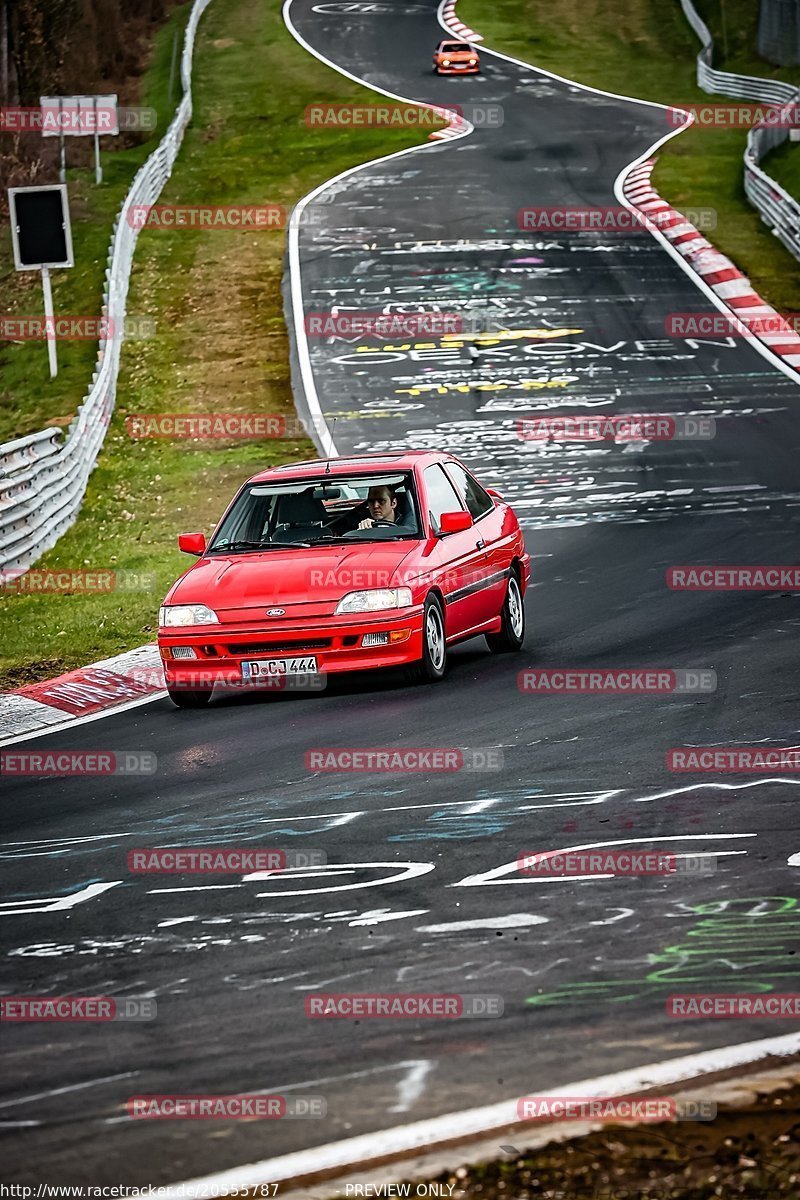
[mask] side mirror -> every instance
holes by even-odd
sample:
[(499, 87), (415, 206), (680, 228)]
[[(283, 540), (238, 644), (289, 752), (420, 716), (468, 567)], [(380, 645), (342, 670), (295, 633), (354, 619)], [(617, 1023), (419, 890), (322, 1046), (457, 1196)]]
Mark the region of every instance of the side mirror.
[(460, 511), (446, 512), (441, 515), (439, 523), (441, 535), (459, 532), (469, 529), (473, 524), (473, 520), (470, 512)]
[(503, 501), (502, 495), (495, 489), (490, 487), (485, 488), (486, 493), (495, 499)]
[(201, 556), (205, 552), (206, 546), (206, 540), (205, 535), (201, 532), (188, 533), (180, 534), (178, 538), (178, 543), (179, 549), (183, 552), (197, 556)]

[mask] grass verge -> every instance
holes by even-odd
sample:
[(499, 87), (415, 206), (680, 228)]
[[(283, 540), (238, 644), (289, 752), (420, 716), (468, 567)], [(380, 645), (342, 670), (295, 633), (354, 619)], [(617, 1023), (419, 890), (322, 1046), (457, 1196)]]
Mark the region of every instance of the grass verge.
[[(699, 43), (677, 4), (665, 5), (658, 0), (560, 0), (556, 6), (533, 0), (459, 0), (458, 18), (484, 35), (487, 45), (587, 85), (669, 105), (708, 103), (711, 98), (695, 84), (695, 64)], [(662, 146), (653, 179), (661, 195), (678, 208), (711, 208), (717, 211), (717, 227), (707, 236), (749, 276), (757, 291), (777, 309), (791, 313), (800, 307), (800, 266), (767, 229), (745, 197), (743, 186), (743, 157), (747, 130), (692, 127)], [(790, 80), (800, 79), (800, 70), (772, 68), (762, 61), (746, 58), (746, 47), (755, 45), (752, 29), (755, 7), (749, 0), (724, 0), (730, 61), (716, 61), (717, 67)], [(699, 8), (721, 46), (720, 0), (707, 0)], [(800, 156), (800, 146), (790, 148)]]
[[(68, 168), (67, 177), (75, 267), (52, 273), (54, 308), (56, 315), (96, 316), (100, 313), (108, 250), (114, 219), (137, 170), (155, 148), (171, 120), (180, 94), (179, 78), (174, 80), (172, 98), (168, 95), (173, 44), (176, 35), (181, 46), (191, 4), (186, 0), (156, 33), (149, 62), (141, 82), (141, 103), (156, 110), (158, 123), (152, 135), (125, 149), (115, 149), (116, 138), (101, 139), (102, 185), (95, 185), (94, 168)], [(0, 341), (0, 442), (52, 425), (67, 428), (88, 387), (97, 357), (97, 344), (93, 341), (61, 341), (58, 347), (58, 376), (50, 380), (46, 345), (42, 343)], [(40, 272), (36, 271), (15, 272), (10, 233), (0, 239), (0, 313), (16, 316), (41, 315), (43, 308)], [(67, 162), (88, 159), (93, 152), (92, 139), (67, 139)]]
[[(175, 534), (182, 529), (210, 529), (237, 485), (256, 470), (315, 453), (307, 439), (229, 442), (133, 440), (126, 434), (125, 417), (137, 413), (188, 412), (293, 413), (281, 288), (285, 231), (147, 230), (139, 235), (127, 311), (157, 321), (157, 337), (124, 346), (115, 413), (77, 525), (35, 567), (44, 570), (107, 569), (154, 577), (154, 586), (142, 591), (7, 594), (2, 597), (3, 637), (0, 649), (0, 687), (11, 688), (116, 653), (154, 638), (156, 610), (169, 584), (188, 563), (175, 547)], [(214, 0), (201, 21), (194, 63), (195, 112), (176, 166), (158, 203), (279, 204), (288, 208), (315, 185), (355, 164), (423, 141), (418, 129), (307, 127), (301, 117), (310, 102), (363, 103), (381, 99), (322, 65), (296, 44), (282, 23), (279, 6), (256, 0)], [(27, 429), (49, 423), (65, 396), (35, 399), (50, 383), (42, 379), (29, 389), (20, 373), (9, 390), (24, 401)], [(150, 84), (161, 87), (168, 57), (157, 52)], [(32, 362), (45, 351), (33, 343), (25, 348)], [(172, 44), (169, 26), (160, 35), (161, 48)], [(82, 368), (88, 379), (93, 352)], [(152, 103), (148, 84), (142, 103)]]
[[(665, 1123), (613, 1125), (561, 1142), (554, 1141), (535, 1150), (516, 1151), (514, 1145), (505, 1147), (507, 1157), (477, 1166), (439, 1174), (434, 1182), (448, 1188), (453, 1200), (674, 1200), (796, 1200), (800, 1178), (794, 1145), (800, 1106), (800, 1088), (796, 1084), (768, 1092), (765, 1084), (757, 1085), (757, 1077), (750, 1084), (745, 1078), (739, 1085), (739, 1095), (730, 1105), (721, 1104), (715, 1120), (679, 1120)], [(520, 1145), (525, 1146), (525, 1133), (520, 1133)]]

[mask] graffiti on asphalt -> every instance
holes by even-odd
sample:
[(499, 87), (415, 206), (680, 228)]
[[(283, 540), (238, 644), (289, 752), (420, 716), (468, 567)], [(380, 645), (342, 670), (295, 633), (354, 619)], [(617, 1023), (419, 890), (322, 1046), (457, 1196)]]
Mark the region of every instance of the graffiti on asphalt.
[(677, 986), (703, 986), (717, 990), (721, 987), (735, 985), (738, 990), (764, 992), (773, 990), (775, 980), (796, 977), (798, 966), (791, 945), (800, 939), (800, 913), (797, 899), (777, 896), (711, 901), (692, 907), (691, 912), (702, 919), (685, 934), (685, 939), (649, 956), (650, 970), (640, 978), (572, 982), (527, 998), (527, 1003), (538, 1007), (567, 1003), (624, 1003)]

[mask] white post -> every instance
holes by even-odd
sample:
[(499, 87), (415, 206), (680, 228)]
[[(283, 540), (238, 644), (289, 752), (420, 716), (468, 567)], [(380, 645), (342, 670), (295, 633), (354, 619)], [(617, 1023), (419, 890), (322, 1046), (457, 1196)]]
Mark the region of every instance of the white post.
[(65, 142), (63, 128), (63, 102), (61, 97), (58, 98), (58, 113), (60, 137), (60, 163), (59, 180), (62, 184), (66, 182), (66, 161)]
[(57, 375), (57, 366), (56, 343), (54, 324), (54, 312), (49, 267), (42, 266), (42, 281), (44, 300), (45, 319), (46, 323), (45, 331), (47, 340), (50, 371), (51, 379)]
[(95, 178), (96, 184), (102, 183), (102, 171), (100, 161), (99, 129), (97, 115), (97, 98), (95, 95), (92, 100), (93, 108), (94, 125), (95, 171)]

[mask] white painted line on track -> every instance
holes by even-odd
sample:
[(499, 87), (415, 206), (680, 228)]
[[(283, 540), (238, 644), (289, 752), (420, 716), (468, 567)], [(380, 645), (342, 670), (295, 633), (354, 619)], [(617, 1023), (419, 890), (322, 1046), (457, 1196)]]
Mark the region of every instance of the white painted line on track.
[[(611, 875), (544, 876), (540, 877), (529, 875), (520, 879), (505, 879), (501, 877), (517, 873), (519, 869), (519, 856), (513, 860), (487, 871), (468, 876), (448, 887), (467, 887), (493, 885), (526, 885), (532, 883), (566, 882), (576, 880), (581, 882), (596, 881), (615, 877)], [(565, 856), (583, 851), (606, 848), (612, 846), (691, 841), (695, 840), (704, 841), (757, 837), (756, 833), (727, 833), (683, 834), (678, 833), (670, 835), (617, 839), (570, 846), (546, 852), (543, 857)], [(709, 855), (715, 855), (715, 851), (709, 851)]]
[[(673, 114), (681, 111), (685, 112), (686, 122), (660, 138), (619, 172), (613, 186), (614, 194), (621, 204), (630, 210), (635, 212), (635, 207), (626, 197), (623, 190), (625, 180), (629, 173), (640, 165), (669, 140), (683, 132), (694, 122), (694, 116), (688, 111), (657, 102), (608, 91), (578, 82), (483, 45), (480, 52), (484, 55), (489, 55), (558, 81), (574, 88), (615, 99), (668, 111)], [(732, 311), (689, 264), (658, 228), (653, 227), (650, 232), (692, 281), (722, 313), (730, 315)], [(795, 383), (800, 384), (798, 372), (770, 351), (766, 345), (749, 331), (741, 336), (772, 365)], [(439, 23), (447, 32), (453, 32), (443, 16), (450, 0), (442, 0), (438, 12)]]
[[(519, 1122), (516, 1097), (495, 1104), (453, 1113), (355, 1137), (185, 1181), (160, 1190), (160, 1200), (182, 1200), (188, 1188), (203, 1185), (222, 1189), (253, 1188), (266, 1183), (287, 1183), (314, 1176), (334, 1179), (338, 1175), (392, 1159), (400, 1159), (422, 1149), (430, 1150), (444, 1144), (453, 1143), (455, 1156), (457, 1143), (515, 1126), (523, 1136), (526, 1123), (541, 1128), (541, 1122)], [(647, 1089), (667, 1087), (705, 1075), (747, 1065), (768, 1057), (800, 1055), (800, 1032), (711, 1050), (548, 1089), (548, 1095), (598, 1097), (633, 1096)]]
[[(306, 401), (310, 410), (313, 424), (319, 433), (324, 453), (334, 457), (339, 455), (322, 411), (313, 375), (304, 320), (304, 310), (299, 248), (299, 219), (308, 204), (334, 185), (358, 172), (404, 156), (432, 150), (436, 146), (428, 143), (375, 158), (346, 170), (326, 181), (300, 199), (293, 210), (288, 231), (288, 241), (290, 284), (296, 343)], [(439, 110), (441, 106), (399, 95), (357, 76), (340, 66), (309, 44), (298, 31), (291, 18), (292, 0), (284, 0), (282, 13), (284, 22), (291, 35), (306, 51), (333, 70), (369, 90), (417, 107)], [(470, 122), (463, 120), (464, 129), (446, 140), (455, 141), (472, 133), (474, 128)]]

